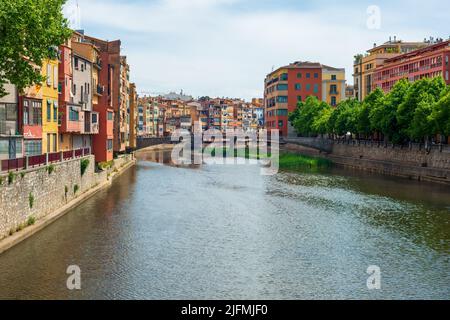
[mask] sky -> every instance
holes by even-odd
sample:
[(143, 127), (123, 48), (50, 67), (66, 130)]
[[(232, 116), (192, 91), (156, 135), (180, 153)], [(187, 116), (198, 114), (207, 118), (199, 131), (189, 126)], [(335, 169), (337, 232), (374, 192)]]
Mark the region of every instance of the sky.
[(447, 0), (398, 0), (394, 1), (378, 0), (369, 1), (353, 0), (348, 1), (302, 0), (149, 0), (68, 0), (65, 9), (66, 16), (74, 27), (85, 30), (86, 34), (108, 40), (121, 39), (123, 55), (127, 56), (131, 71), (131, 80), (136, 83), (139, 93), (151, 95), (182, 91), (195, 97), (204, 96), (242, 98), (248, 100), (254, 97), (263, 97), (264, 79), (272, 70), (296, 61), (311, 61), (346, 69), (347, 84), (353, 84), (352, 71), (354, 54), (363, 53), (375, 45), (388, 41), (390, 36), (406, 41), (420, 41), (431, 36), (447, 39), (450, 35), (450, 11), (446, 6)]

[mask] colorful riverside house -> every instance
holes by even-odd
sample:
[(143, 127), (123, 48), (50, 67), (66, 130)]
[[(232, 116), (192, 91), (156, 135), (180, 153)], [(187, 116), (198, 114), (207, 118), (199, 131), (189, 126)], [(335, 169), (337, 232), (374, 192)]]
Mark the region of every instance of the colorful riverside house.
[(27, 156), (40, 155), (44, 152), (43, 147), (43, 126), (42, 128), (43, 120), (42, 118), (43, 114), (43, 84), (38, 84), (25, 89), (23, 93), (19, 98), (19, 123), (22, 128), (22, 131), (24, 139), (24, 155)]
[(0, 98), (0, 160), (21, 158), (23, 155), (23, 136), (20, 131), (22, 126), (19, 123), (20, 116), (19, 115), (19, 109), (17, 88), (13, 85), (7, 83), (4, 85), (7, 95)]
[(407, 79), (412, 82), (425, 78), (443, 77), (446, 83), (450, 86), (450, 41), (442, 41), (435, 44), (389, 59), (385, 60), (383, 64), (377, 67), (374, 73), (373, 89), (377, 87), (388, 93), (398, 81), (402, 79)]
[(119, 117), (116, 119), (118, 128), (118, 132), (117, 139), (115, 139), (115, 144), (114, 151), (117, 153), (121, 153), (125, 152), (127, 147), (129, 147), (130, 133), (130, 116), (129, 112), (130, 108), (130, 69), (127, 60), (126, 56), (120, 56), (120, 86), (119, 93), (120, 91), (119, 108)]
[(345, 68), (334, 68), (326, 65), (322, 65), (322, 101), (326, 102), (330, 105), (334, 107), (342, 101), (346, 99), (346, 85)]
[(389, 41), (381, 45), (374, 44), (373, 48), (367, 51), (367, 55), (359, 55), (355, 56), (354, 67), (354, 91), (355, 97), (360, 101), (364, 100), (367, 95), (371, 93), (374, 88), (374, 73), (377, 67), (384, 63), (385, 60), (428, 46), (431, 43), (425, 42), (404, 42), (394, 37), (394, 39), (390, 38)]
[(42, 74), (47, 78), (42, 84), (42, 153), (52, 153), (58, 151), (58, 99), (59, 99), (58, 92), (58, 66), (59, 60), (45, 60), (42, 69)]
[(269, 130), (279, 130), (281, 136), (287, 137), (289, 133), (294, 133), (288, 122), (288, 114), (295, 111), (299, 101), (303, 101), (309, 96), (315, 96), (322, 101), (322, 64), (313, 62), (296, 62), (287, 66), (279, 68), (266, 76), (265, 85), (266, 128)]
[(59, 80), (59, 134), (60, 150), (73, 150), (75, 137), (81, 135), (83, 123), (80, 116), (81, 114), (81, 105), (77, 102), (75, 102), (74, 96), (72, 91), (73, 87), (73, 64), (72, 39), (68, 39), (66, 43), (60, 46)]
[(125, 151), (125, 144), (121, 142), (120, 128), (121, 123), (124, 119), (120, 117), (121, 95), (120, 91), (121, 69), (121, 61), (120, 57), (121, 45), (121, 40), (109, 41), (103, 40), (85, 35), (81, 30), (80, 42), (90, 43), (99, 49), (102, 62), (102, 67), (100, 73), (100, 84), (105, 87), (105, 91), (99, 99), (99, 103), (96, 110), (99, 112), (100, 120), (100, 131), (99, 135), (94, 135), (94, 150), (97, 162), (110, 161), (113, 157), (114, 145), (123, 145)]
[(99, 133), (99, 113), (93, 109), (99, 102), (99, 98), (103, 93), (104, 89), (99, 83), (99, 72), (101, 69), (101, 62), (99, 50), (93, 45), (88, 43), (72, 41), (73, 56), (74, 78), (72, 91), (75, 97), (75, 101), (81, 105), (81, 110), (80, 119), (83, 121), (82, 126), (81, 135), (74, 137), (74, 149), (83, 148), (89, 148), (93, 149), (93, 137)]

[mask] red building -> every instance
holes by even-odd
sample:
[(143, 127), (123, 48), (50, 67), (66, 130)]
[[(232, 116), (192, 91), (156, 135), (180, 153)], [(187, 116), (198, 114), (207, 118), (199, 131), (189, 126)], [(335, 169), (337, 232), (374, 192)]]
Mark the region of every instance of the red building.
[(386, 60), (383, 64), (376, 68), (374, 75), (374, 89), (378, 87), (388, 93), (398, 81), (402, 79), (407, 79), (411, 82), (424, 78), (432, 78), (442, 76), (448, 85), (450, 82), (449, 74), (450, 68), (449, 64), (450, 54), (450, 41), (445, 41), (395, 57)]
[(79, 33), (78, 42), (89, 43), (95, 46), (99, 51), (100, 55), (99, 60), (95, 62), (98, 72), (98, 81), (97, 86), (93, 88), (95, 93), (98, 98), (98, 103), (93, 105), (94, 112), (98, 112), (99, 118), (99, 133), (93, 136), (93, 149), (95, 156), (96, 162), (105, 162), (113, 159), (114, 145), (114, 131), (115, 111), (118, 107), (120, 97), (119, 90), (120, 54), (120, 40), (112, 41), (107, 41), (87, 36), (83, 33)]
[(322, 65), (319, 63), (305, 62), (297, 62), (280, 68), (267, 75), (265, 82), (265, 99), (264, 99), (266, 110), (266, 126), (268, 130), (277, 129), (280, 131), (280, 136), (288, 136), (289, 131), (288, 114), (295, 111), (298, 102), (303, 101), (309, 96), (315, 96), (321, 100), (322, 98)]

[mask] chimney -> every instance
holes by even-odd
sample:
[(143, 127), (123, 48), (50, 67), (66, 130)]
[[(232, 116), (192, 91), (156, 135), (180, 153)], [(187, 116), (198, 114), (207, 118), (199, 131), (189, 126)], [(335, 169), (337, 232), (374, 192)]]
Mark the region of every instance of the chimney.
[(392, 41), (392, 37), (390, 35), (389, 39), (389, 43), (393, 42)]

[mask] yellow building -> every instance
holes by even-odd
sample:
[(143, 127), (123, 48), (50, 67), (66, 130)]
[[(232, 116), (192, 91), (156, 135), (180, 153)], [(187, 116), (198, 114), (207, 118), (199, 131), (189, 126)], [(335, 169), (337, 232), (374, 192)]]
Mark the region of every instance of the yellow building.
[(322, 65), (322, 101), (326, 102), (332, 106), (336, 106), (342, 101), (346, 99), (345, 93), (346, 87), (345, 68), (334, 68), (326, 65)]
[(383, 44), (378, 46), (375, 44), (373, 48), (367, 51), (367, 55), (362, 55), (360, 54), (355, 56), (354, 67), (354, 93), (356, 98), (361, 101), (374, 90), (374, 79), (373, 79), (375, 70), (378, 66), (382, 65), (386, 59), (392, 58), (402, 54), (410, 52), (428, 45), (426, 42), (403, 42), (394, 38)]
[(59, 151), (58, 142), (58, 60), (45, 60), (42, 69), (42, 74), (47, 78), (42, 84), (42, 153), (50, 153)]

